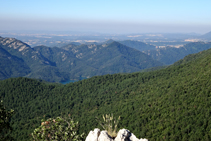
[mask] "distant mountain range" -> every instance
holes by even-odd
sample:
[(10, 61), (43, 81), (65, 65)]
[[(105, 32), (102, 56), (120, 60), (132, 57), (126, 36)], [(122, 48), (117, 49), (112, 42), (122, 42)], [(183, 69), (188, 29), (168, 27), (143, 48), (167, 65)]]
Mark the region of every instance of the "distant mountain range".
[(202, 38), (200, 39), (211, 40), (211, 32), (209, 32), (203, 35), (199, 37)]
[[(0, 96), (4, 102), (4, 105), (9, 109), (14, 109), (14, 114), (11, 120), (11, 125), (13, 129), (12, 136), (15, 140), (22, 141), (26, 141), (30, 140), (30, 135), (35, 128), (39, 127), (42, 119), (54, 118), (58, 116), (66, 116), (69, 114), (71, 118), (79, 122), (78, 131), (86, 135), (95, 128), (101, 128), (96, 120), (96, 116), (100, 118), (107, 113), (114, 113), (114, 117), (121, 117), (118, 128), (125, 128), (132, 131), (139, 138), (146, 138), (152, 141), (156, 140), (185, 141), (209, 141), (211, 128), (210, 124), (211, 118), (211, 110), (210, 112), (211, 98), (211, 49), (194, 54), (188, 55), (183, 59), (163, 69), (141, 73), (139, 72), (135, 73), (107, 75), (97, 76), (70, 84), (63, 85), (52, 83), (43, 83), (39, 81), (27, 78), (12, 78), (0, 81)], [(113, 42), (107, 46), (91, 46), (83, 45), (79, 47), (73, 46), (67, 46), (60, 52), (58, 48), (38, 47), (32, 51), (38, 52), (37, 57), (45, 58), (54, 62), (50, 67), (54, 67), (65, 59), (67, 55), (65, 51), (70, 52), (69, 56), (77, 55), (82, 51), (86, 52), (90, 50), (94, 51), (104, 58), (105, 62), (107, 57), (100, 54), (101, 47), (106, 50), (112, 55), (118, 53), (122, 56), (134, 52), (123, 45)], [(79, 55), (77, 59), (87, 59), (91, 53)], [(57, 63), (53, 56), (64, 56)], [(195, 43), (198, 47), (208, 45), (204, 43)], [(109, 46), (113, 47), (110, 50)], [(95, 53), (92, 57), (95, 58)]]
[(59, 82), (66, 81), (71, 79), (88, 78), (93, 76), (100, 75), (119, 73), (126, 73), (137, 72), (142, 70), (165, 65), (170, 65), (186, 56), (186, 55), (195, 53), (211, 48), (211, 43), (207, 43), (201, 42), (191, 43), (187, 44), (182, 47), (178, 48), (168, 47), (156, 49), (156, 47), (142, 42), (129, 40), (121, 41), (108, 40), (100, 44), (99, 43), (91, 44), (68, 44), (61, 47), (57, 47), (37, 46), (32, 48), (27, 44), (21, 41), (14, 38), (6, 38), (0, 37), (0, 80), (6, 79), (12, 77), (26, 77), (40, 79), (51, 82)]
[(88, 45), (79, 45), (79, 46), (72, 44), (64, 46), (60, 48), (56, 47), (52, 48), (44, 46), (37, 46), (33, 48), (17, 39), (11, 38), (4, 38), (0, 37), (0, 44), (1, 64), (0, 79), (5, 79), (11, 77), (16, 77), (23, 76), (31, 78), (42, 79), (47, 81), (56, 82), (64, 81), (70, 79), (74, 79), (80, 77), (89, 77), (97, 75), (111, 74), (116, 73), (127, 73), (139, 71), (144, 69), (164, 65), (161, 63), (153, 59), (149, 56), (135, 49), (126, 46), (118, 42), (113, 41), (112, 43), (98, 45), (94, 44)]
[(136, 49), (140, 51), (144, 51), (157, 49), (156, 48), (156, 46), (147, 44), (142, 42), (130, 40), (126, 40), (122, 41), (119, 41), (120, 43), (129, 47), (135, 48)]
[(191, 43), (184, 45), (185, 46), (179, 48), (169, 47), (160, 48), (155, 50), (151, 50), (143, 51), (145, 53), (150, 56), (154, 59), (163, 63), (166, 65), (168, 65), (172, 64), (177, 61), (183, 58), (187, 55), (200, 52), (201, 51), (206, 50), (210, 48), (211, 48), (211, 42), (206, 43), (202, 42), (193, 42), (195, 43)]

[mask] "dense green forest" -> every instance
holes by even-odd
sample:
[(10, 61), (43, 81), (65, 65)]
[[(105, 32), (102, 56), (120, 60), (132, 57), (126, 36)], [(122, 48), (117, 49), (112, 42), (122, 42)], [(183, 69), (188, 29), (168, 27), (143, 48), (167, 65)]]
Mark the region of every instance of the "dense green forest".
[(194, 55), (190, 55), (173, 65), (166, 68), (148, 72), (125, 74), (118, 74), (97, 76), (84, 80), (64, 85), (53, 83), (48, 83), (36, 80), (25, 78), (12, 78), (0, 81), (0, 97), (3, 98), (5, 106), (9, 109), (14, 109), (14, 114), (11, 121), (13, 129), (13, 137), (17, 140), (29, 140), (31, 132), (40, 125), (40, 120), (44, 118), (55, 117), (70, 114), (74, 121), (80, 121), (79, 133), (83, 132), (87, 135), (89, 131), (99, 126), (95, 119), (96, 116), (100, 117), (104, 114), (108, 114), (113, 113), (115, 117), (122, 116), (118, 127), (128, 129), (140, 138), (146, 138), (152, 141), (157, 140), (189, 140), (193, 141), (200, 140), (211, 140), (211, 70), (211, 50), (207, 50)]

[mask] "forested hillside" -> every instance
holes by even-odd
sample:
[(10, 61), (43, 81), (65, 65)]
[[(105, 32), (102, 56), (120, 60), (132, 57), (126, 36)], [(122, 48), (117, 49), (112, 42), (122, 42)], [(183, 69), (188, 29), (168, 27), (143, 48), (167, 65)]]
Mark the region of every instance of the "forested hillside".
[(158, 66), (162, 66), (163, 64), (153, 59), (149, 56), (137, 50), (124, 45), (114, 41), (110, 43), (106, 44), (102, 44), (98, 45), (94, 44), (84, 45), (86, 44), (78, 45), (71, 44), (61, 47), (62, 48), (54, 47), (52, 48), (44, 46), (37, 46), (33, 48), (26, 44), (21, 41), (14, 38), (4, 38), (0, 37), (0, 68), (1, 66), (0, 75), (0, 80), (6, 79), (12, 77), (24, 77), (40, 79), (51, 82), (58, 82), (82, 78), (80, 77), (88, 78), (93, 76), (100, 75), (119, 73), (127, 73), (136, 72), (144, 69)]
[(13, 136), (18, 140), (28, 140), (29, 136), (33, 129), (39, 126), (41, 118), (47, 118), (69, 113), (80, 124), (79, 131), (88, 134), (89, 131), (99, 126), (95, 119), (96, 116), (100, 117), (104, 114), (113, 113), (115, 117), (122, 116), (118, 127), (128, 129), (134, 133), (139, 138), (143, 137), (152, 140), (211, 140), (211, 108), (211, 92), (210, 88), (211, 84), (211, 50), (207, 50), (194, 55), (189, 56), (184, 59), (186, 59), (164, 69), (142, 73), (118, 74), (99, 76), (73, 83), (65, 85), (45, 83), (35, 80), (24, 78), (13, 78), (0, 81), (0, 96), (3, 98), (5, 106), (16, 111), (12, 119), (12, 125), (14, 129)]
[(201, 51), (206, 50), (210, 48), (211, 48), (211, 42), (206, 43), (202, 42), (195, 42), (193, 43), (189, 43), (185, 45), (182, 47), (178, 48), (170, 47), (160, 48), (155, 50), (151, 50), (143, 51), (145, 53), (150, 56), (154, 59), (163, 63), (166, 65), (168, 65), (172, 64), (181, 59), (190, 54), (197, 53)]
[(12, 55), (0, 46), (0, 79), (6, 79), (10, 77), (24, 76), (28, 74), (29, 72), (30, 74), (30, 69), (27, 65), (22, 59)]
[(68, 45), (61, 48), (38, 47), (33, 48), (44, 56), (50, 60), (56, 63), (56, 66), (63, 72), (68, 72), (72, 76), (76, 76), (89, 77), (99, 75), (111, 74), (116, 73), (123, 73), (127, 72), (127, 73), (139, 71), (144, 69), (153, 67), (158, 66), (162, 66), (163, 64), (159, 62), (154, 60), (149, 56), (139, 51), (121, 44), (117, 42), (113, 41), (112, 43), (100, 45), (82, 45), (78, 46), (72, 45)]

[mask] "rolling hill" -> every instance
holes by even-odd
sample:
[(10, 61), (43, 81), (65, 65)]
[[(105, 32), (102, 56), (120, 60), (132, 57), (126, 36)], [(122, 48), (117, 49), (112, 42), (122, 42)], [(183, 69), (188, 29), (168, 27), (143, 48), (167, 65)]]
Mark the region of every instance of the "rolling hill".
[(14, 129), (13, 136), (18, 140), (28, 140), (29, 136), (33, 129), (40, 125), (40, 120), (43, 118), (55, 117), (63, 114), (67, 115), (69, 113), (74, 120), (79, 121), (80, 126), (78, 131), (87, 133), (100, 125), (96, 124), (95, 116), (100, 117), (104, 114), (114, 113), (116, 117), (121, 116), (119, 128), (125, 128), (130, 130), (139, 138), (143, 137), (153, 141), (156, 140), (211, 140), (210, 132), (211, 128), (211, 111), (210, 107), (211, 103), (211, 92), (210, 88), (211, 84), (211, 49), (193, 55), (189, 55), (175, 64), (164, 69), (141, 73), (119, 74), (96, 76), (88, 79), (65, 85), (53, 84), (40, 82), (36, 80), (25, 78), (11, 78), (6, 80), (0, 81), (0, 95), (3, 99), (6, 107), (14, 109), (15, 113), (12, 119), (12, 125)]
[[(13, 38), (4, 38), (0, 37), (0, 44), (1, 48), (9, 54), (17, 58), (22, 61), (18, 67), (17, 71), (19, 69), (23, 70), (23, 73), (16, 73), (15, 70), (17, 69), (11, 69), (12, 65), (10, 64), (16, 64), (18, 63), (11, 59), (9, 64), (6, 60), (1, 59), (1, 62), (5, 64), (1, 71), (1, 75), (0, 80), (5, 79), (11, 77), (18, 77), (22, 76), (31, 78), (42, 79), (46, 81), (53, 82), (59, 82), (82, 77), (90, 77), (98, 75), (110, 74), (119, 73), (129, 73), (139, 71), (147, 68), (159, 66), (163, 65), (163, 64), (153, 59), (149, 56), (139, 51), (132, 48), (126, 46), (114, 41), (108, 44), (97, 45), (93, 44), (89, 45), (79, 45), (79, 46), (72, 44), (59, 48), (55, 47), (52, 48), (44, 46), (37, 46), (33, 48), (26, 44), (20, 41)], [(13, 71), (10, 73), (7, 71), (9, 70)]]

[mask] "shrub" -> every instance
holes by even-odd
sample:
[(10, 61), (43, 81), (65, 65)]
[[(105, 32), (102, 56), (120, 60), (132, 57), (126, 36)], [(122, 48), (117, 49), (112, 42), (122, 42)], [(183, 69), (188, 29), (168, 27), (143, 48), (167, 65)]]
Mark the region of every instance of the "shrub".
[(106, 113), (105, 117), (103, 114), (103, 122), (101, 122), (96, 116), (96, 119), (102, 127), (103, 129), (107, 131), (108, 135), (109, 135), (113, 138), (115, 138), (117, 135), (117, 127), (120, 119), (120, 115), (118, 118), (119, 119), (114, 119), (113, 114), (110, 115), (110, 114), (107, 115)]
[(78, 127), (78, 122), (74, 122), (70, 117), (68, 118), (57, 117), (56, 119), (49, 118), (48, 120), (44, 121), (42, 121), (41, 126), (35, 129), (33, 133), (31, 134), (34, 140), (38, 141), (45, 140), (49, 141), (53, 140), (72, 141), (80, 141), (84, 140), (84, 134), (78, 135), (77, 131)]

